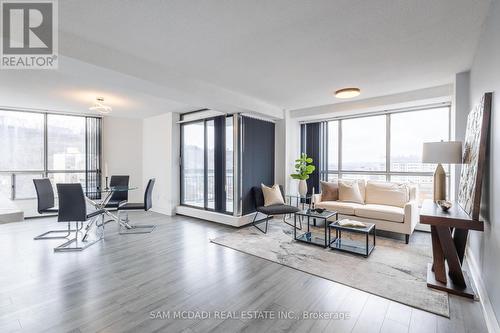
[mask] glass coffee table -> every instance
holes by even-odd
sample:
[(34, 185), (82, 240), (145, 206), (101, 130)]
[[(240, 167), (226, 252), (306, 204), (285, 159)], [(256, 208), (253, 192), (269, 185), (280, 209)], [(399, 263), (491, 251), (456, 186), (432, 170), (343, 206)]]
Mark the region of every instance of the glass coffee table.
[[(375, 247), (376, 243), (376, 229), (375, 224), (364, 222), (365, 227), (355, 227), (341, 226), (337, 220), (329, 225), (328, 231), (329, 247), (336, 250), (362, 255), (368, 257)], [(343, 232), (362, 234), (365, 236), (363, 241), (357, 241), (341, 237)], [(331, 237), (332, 229), (335, 229), (335, 237), (332, 241)], [(373, 240), (371, 244), (369, 241), (369, 237), (371, 233), (373, 236)]]
[[(338, 220), (338, 212), (334, 211), (328, 211), (326, 210), (320, 213), (316, 211), (310, 209), (306, 209), (298, 212), (294, 213), (294, 239), (298, 241), (319, 246), (326, 248), (328, 247), (328, 241), (327, 234), (329, 222), (328, 220), (335, 215), (335, 220)], [(324, 220), (324, 237), (320, 237), (319, 235), (314, 235), (311, 231), (309, 222), (311, 218), (314, 219)], [(297, 218), (303, 218), (303, 217), (307, 218), (307, 232), (297, 236)]]

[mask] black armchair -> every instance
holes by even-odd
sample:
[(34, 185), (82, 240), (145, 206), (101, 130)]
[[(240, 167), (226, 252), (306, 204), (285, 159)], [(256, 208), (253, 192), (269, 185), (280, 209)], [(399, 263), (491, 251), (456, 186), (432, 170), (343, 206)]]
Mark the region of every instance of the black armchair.
[[(57, 214), (59, 209), (55, 207), (54, 191), (50, 179), (46, 178), (40, 179), (32, 179), (34, 184), (37, 196), (37, 210), (39, 214)], [(65, 229), (66, 230), (51, 230), (39, 235), (33, 238), (35, 240), (58, 239), (63, 239), (69, 236), (68, 231), (69, 233), (77, 231), (74, 229), (69, 230)], [(48, 236), (52, 234), (55, 234), (55, 236)]]
[[(292, 214), (299, 211), (300, 209), (296, 207), (284, 204), (279, 204), (267, 206), (264, 206), (264, 198), (263, 193), (261, 187), (253, 187), (252, 189), (254, 197), (256, 213), (252, 222), (252, 225), (256, 227), (260, 231), (267, 234), (268, 225), (268, 221), (271, 216), (278, 215), (283, 215), (283, 222), (292, 226), (292, 224), (286, 222), (286, 214)], [(267, 216), (262, 220), (256, 221), (257, 215), (260, 213)], [(264, 230), (258, 227), (259, 224), (265, 222), (265, 228)], [(280, 190), (283, 197), (285, 199), (283, 188), (280, 184)], [(300, 224), (300, 230), (302, 227)]]
[[(90, 213), (87, 212), (87, 207), (84, 193), (81, 184), (77, 183), (72, 183), (68, 184), (56, 184), (58, 193), (59, 203), (58, 222), (68, 222), (68, 237), (70, 234), (70, 226), (72, 222), (76, 223), (76, 230), (74, 238), (71, 239), (55, 248), (54, 247), (54, 252), (74, 251), (81, 251), (94, 244), (103, 238), (103, 233), (98, 238), (91, 241), (86, 240), (93, 224), (97, 223), (97, 219), (101, 216), (102, 220), (100, 227), (104, 228), (104, 209), (97, 210)], [(85, 234), (80, 238), (80, 234), (83, 227), (83, 222), (90, 221), (87, 225)], [(76, 246), (69, 246), (74, 243)]]
[(142, 210), (147, 211), (152, 208), (152, 193), (155, 182), (155, 178), (149, 180), (144, 194), (144, 203), (136, 203), (122, 202), (118, 207), (118, 218), (121, 222), (121, 211), (127, 211), (125, 220), (123, 222), (124, 227), (122, 227), (122, 223), (120, 223), (120, 227), (119, 234), (127, 234), (148, 233), (152, 232), (156, 226), (154, 225), (129, 225), (128, 211), (133, 210)]

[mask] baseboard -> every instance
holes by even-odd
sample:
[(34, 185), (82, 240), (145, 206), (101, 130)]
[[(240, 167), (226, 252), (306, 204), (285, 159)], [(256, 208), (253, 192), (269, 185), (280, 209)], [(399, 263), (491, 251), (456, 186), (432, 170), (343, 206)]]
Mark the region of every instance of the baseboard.
[(174, 216), (175, 214), (175, 212), (174, 212), (170, 209), (162, 207), (157, 207), (155, 206), (151, 208), (151, 211), (162, 214), (170, 216)]
[(428, 232), (432, 231), (430, 229), (430, 225), (426, 225), (418, 223), (415, 228), (415, 230), (427, 232)]
[(243, 216), (234, 216), (226, 214), (185, 206), (179, 205), (176, 211), (177, 214), (196, 218), (218, 223), (232, 226), (236, 227), (240, 227), (251, 223), (255, 214), (251, 214)]
[(489, 333), (500, 333), (500, 327), (487, 292), (483, 281), (481, 275), (479, 267), (477, 262), (469, 247), (467, 247), (466, 254), (467, 261), (469, 269), (469, 274), (475, 285), (479, 298), (480, 303), (482, 307), (483, 313), (487, 327)]

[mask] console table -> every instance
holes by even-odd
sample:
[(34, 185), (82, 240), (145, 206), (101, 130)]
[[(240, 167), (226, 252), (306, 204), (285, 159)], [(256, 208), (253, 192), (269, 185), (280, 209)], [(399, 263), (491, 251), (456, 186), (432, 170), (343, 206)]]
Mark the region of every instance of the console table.
[(474, 294), (467, 277), (462, 270), (462, 266), (467, 240), (469, 230), (484, 231), (483, 221), (473, 220), (455, 201), (449, 211), (444, 211), (434, 202), (426, 199), (423, 203), (420, 214), (420, 223), (430, 225), (431, 230), (433, 257), (433, 264), (428, 264), (427, 275), (427, 286), (454, 294), (470, 298), (474, 298)]

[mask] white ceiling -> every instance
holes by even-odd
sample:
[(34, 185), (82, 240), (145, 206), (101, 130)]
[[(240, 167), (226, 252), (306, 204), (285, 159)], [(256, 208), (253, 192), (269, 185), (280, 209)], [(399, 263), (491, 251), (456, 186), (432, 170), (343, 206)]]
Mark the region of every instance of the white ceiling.
[(62, 112), (83, 113), (87, 114), (92, 113), (88, 109), (95, 101), (96, 97), (103, 97), (106, 105), (112, 106), (113, 111), (110, 115), (132, 118), (141, 118), (172, 111), (177, 112), (185, 112), (193, 109), (193, 107), (167, 99), (159, 97), (162, 91), (158, 86), (147, 81), (95, 66), (70, 58), (61, 56), (59, 60), (59, 70), (10, 70), (0, 71), (0, 107), (44, 110)]
[[(227, 111), (254, 111), (280, 117), (283, 109), (296, 109), (341, 102), (333, 97), (332, 91), (347, 86), (356, 86), (362, 89), (361, 99), (413, 90), (450, 83), (455, 73), (469, 69), (490, 0), (380, 0), (376, 1), (356, 0), (288, 0), (254, 1), (214, 0), (196, 1), (67, 0), (59, 2), (60, 53), (67, 57), (56, 74), (45, 71), (1, 71), (0, 76), (0, 105), (19, 103), (24, 94), (24, 101), (38, 100), (34, 104), (85, 110), (90, 102), (74, 99), (79, 91), (98, 91), (128, 102), (121, 105), (110, 103), (118, 114), (141, 117), (173, 110), (180, 111), (204, 107), (218, 108)], [(9, 99), (5, 102), (6, 95), (18, 97)]]

